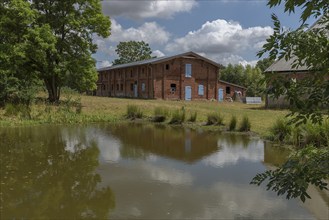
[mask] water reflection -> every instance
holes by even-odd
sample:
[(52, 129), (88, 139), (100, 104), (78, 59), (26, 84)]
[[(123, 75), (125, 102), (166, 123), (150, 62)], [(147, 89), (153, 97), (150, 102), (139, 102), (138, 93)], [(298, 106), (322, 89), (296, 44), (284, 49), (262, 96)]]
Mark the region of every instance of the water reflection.
[[(86, 126), (60, 127), (45, 126), (41, 127), (0, 129), (1, 146), (1, 218), (55, 218), (59, 219), (96, 218), (106, 219), (110, 218), (169, 219), (226, 219), (255, 218), (259, 219), (270, 218), (312, 218), (323, 215), (312, 214), (295, 200), (288, 201), (260, 187), (248, 184), (255, 174), (263, 171), (268, 167), (282, 163), (288, 153), (280, 148), (274, 148), (258, 139), (251, 139), (246, 136), (230, 134), (220, 134), (169, 127), (135, 124), (108, 125), (99, 124)], [(316, 205), (313, 199), (310, 206), (320, 207)], [(322, 202), (321, 207), (327, 207)]]
[(109, 212), (115, 206), (114, 195), (109, 186), (98, 189), (97, 184), (102, 181), (100, 175), (95, 173), (95, 168), (99, 166), (98, 161), (99, 149), (94, 142), (86, 142), (85, 132), (75, 128), (63, 130), (57, 127), (43, 129), (39, 127), (32, 128), (8, 128), (0, 130), (1, 148), (0, 154), (1, 158), (1, 219), (15, 219), (19, 218), (26, 219), (42, 219), (46, 218), (59, 219), (94, 218), (108, 218)]
[(120, 149), (121, 157), (126, 158), (146, 158), (148, 155), (153, 154), (190, 163), (194, 163), (202, 158), (215, 152), (218, 150), (217, 137), (213, 135), (208, 135), (202, 132), (191, 132), (190, 130), (173, 127), (163, 126), (157, 126), (156, 129), (151, 125), (134, 124), (130, 125), (128, 130), (126, 125), (118, 125), (106, 128), (112, 135), (121, 141), (121, 147)]

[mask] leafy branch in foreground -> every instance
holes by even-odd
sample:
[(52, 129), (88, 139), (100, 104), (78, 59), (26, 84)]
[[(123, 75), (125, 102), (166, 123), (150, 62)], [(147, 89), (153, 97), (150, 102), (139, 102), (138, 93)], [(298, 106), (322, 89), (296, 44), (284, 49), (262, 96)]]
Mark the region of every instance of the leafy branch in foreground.
[(269, 170), (263, 173), (256, 175), (251, 182), (251, 184), (259, 185), (269, 179), (266, 185), (267, 186), (267, 190), (271, 190), (277, 192), (277, 195), (282, 195), (286, 194), (287, 199), (299, 197), (304, 203), (306, 198), (311, 198), (307, 191), (309, 183), (318, 187), (322, 190), (328, 190), (328, 184), (324, 180), (329, 179), (329, 165), (328, 161), (329, 155), (329, 151), (325, 149), (319, 149), (313, 146), (309, 146), (293, 154), (289, 159), (284, 165), (279, 168), (275, 170)]

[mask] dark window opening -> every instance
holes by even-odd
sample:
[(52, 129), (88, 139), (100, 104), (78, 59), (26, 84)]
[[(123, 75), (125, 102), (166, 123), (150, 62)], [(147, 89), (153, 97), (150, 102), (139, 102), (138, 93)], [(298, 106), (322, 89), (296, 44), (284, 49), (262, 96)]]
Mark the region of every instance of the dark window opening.
[(169, 64), (166, 64), (165, 68), (167, 69), (165, 70), (169, 70), (170, 66)]
[(170, 90), (171, 92), (175, 92), (176, 90), (176, 84), (170, 84)]
[(116, 90), (119, 90), (119, 84), (116, 85)]
[(121, 84), (120, 87), (121, 87), (120, 90), (123, 91), (123, 84)]
[(132, 92), (134, 89), (134, 84), (132, 82), (130, 87), (131, 89)]
[(227, 86), (226, 89), (226, 94), (230, 94), (231, 92), (231, 88)]
[(112, 86), (112, 90), (114, 90), (114, 85), (112, 84), (111, 88)]

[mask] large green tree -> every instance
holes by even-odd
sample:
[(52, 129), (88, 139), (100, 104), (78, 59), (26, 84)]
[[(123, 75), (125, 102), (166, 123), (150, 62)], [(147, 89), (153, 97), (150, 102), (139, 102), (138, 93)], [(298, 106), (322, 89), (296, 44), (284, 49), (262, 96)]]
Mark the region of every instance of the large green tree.
[[(299, 124), (308, 122), (322, 126), (323, 120), (328, 117), (329, 109), (329, 30), (329, 2), (325, 0), (285, 0), (285, 11), (292, 14), (298, 6), (302, 8), (302, 13), (300, 17), (302, 22), (301, 26), (295, 30), (289, 30), (282, 28), (279, 19), (274, 14), (272, 17), (274, 24), (274, 32), (258, 55), (269, 54), (271, 60), (282, 59), (293, 61), (292, 67), (296, 68), (302, 66), (307, 67), (309, 74), (306, 74), (303, 79), (297, 80), (290, 80), (283, 76), (274, 73), (267, 74), (266, 81), (273, 86), (268, 92), (275, 97), (283, 95), (289, 100), (291, 113), (290, 115), (291, 123)], [(288, 199), (298, 197), (303, 201), (310, 197), (307, 193), (307, 189), (310, 183), (322, 189), (328, 189), (325, 180), (329, 178), (329, 147), (327, 142), (318, 146), (310, 145), (296, 151), (293, 154), (284, 165), (275, 170), (266, 171), (265, 173), (259, 174), (253, 179), (252, 183), (258, 185), (267, 180), (267, 189), (275, 191), (280, 195), (285, 194)], [(305, 31), (305, 21), (312, 16), (319, 18), (322, 15), (315, 26)], [(282, 0), (268, 0), (268, 6), (273, 7), (281, 4)]]
[[(5, 0), (1, 2), (1, 26), (1, 41), (2, 45), (1, 47), (0, 56), (4, 58), (5, 65), (1, 67), (1, 75), (7, 80), (11, 80), (13, 75), (20, 85), (25, 83), (25, 77), (29, 83), (34, 78), (43, 82), (48, 92), (48, 98), (50, 102), (57, 102), (60, 97), (60, 90), (62, 86), (69, 85), (79, 90), (92, 89), (96, 88), (97, 72), (95, 66), (95, 62), (90, 55), (95, 52), (97, 48), (93, 41), (93, 36), (98, 35), (102, 37), (107, 37), (110, 33), (110, 22), (109, 18), (102, 14), (100, 0), (34, 0), (30, 2), (26, 0)], [(6, 53), (12, 49), (11, 48), (15, 48), (7, 57)], [(10, 83), (4, 83), (4, 87)], [(19, 62), (15, 61), (18, 56)]]
[(115, 50), (119, 57), (120, 58), (113, 60), (113, 65), (123, 64), (138, 61), (144, 60), (152, 58), (151, 53), (152, 55), (152, 51), (149, 45), (143, 41), (130, 41), (126, 42), (120, 42), (117, 46), (116, 50)]

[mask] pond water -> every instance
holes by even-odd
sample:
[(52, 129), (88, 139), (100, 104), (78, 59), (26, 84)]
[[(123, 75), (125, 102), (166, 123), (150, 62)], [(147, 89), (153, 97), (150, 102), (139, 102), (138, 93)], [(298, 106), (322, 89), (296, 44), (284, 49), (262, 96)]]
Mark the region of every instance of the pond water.
[(142, 219), (263, 219), (283, 218), (290, 219), (316, 219), (328, 216), (328, 196), (314, 189), (311, 195), (315, 198), (303, 204), (297, 200), (288, 200), (264, 189), (264, 185), (259, 187), (248, 184), (256, 174), (282, 163), (289, 153), (287, 150), (271, 146), (260, 139), (234, 134), (221, 134), (164, 126), (133, 124), (108, 125), (104, 124), (91, 124), (93, 125), (57, 126), (39, 126), (16, 128), (0, 128), (1, 172), (1, 205), (0, 209), (1, 219), (36, 219), (45, 218), (62, 219), (84, 218), (123, 219), (131, 218)]

